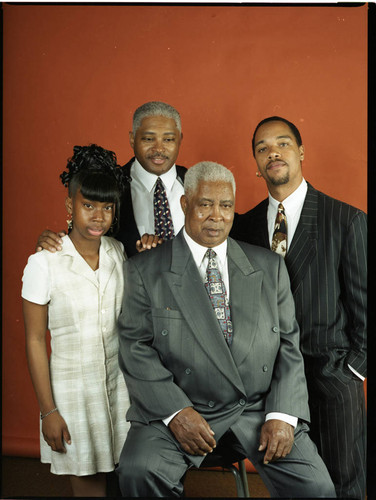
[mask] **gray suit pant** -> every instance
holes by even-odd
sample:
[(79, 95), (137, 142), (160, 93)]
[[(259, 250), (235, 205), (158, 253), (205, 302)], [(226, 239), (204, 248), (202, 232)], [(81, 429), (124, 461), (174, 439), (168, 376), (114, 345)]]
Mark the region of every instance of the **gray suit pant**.
[[(183, 488), (182, 479), (188, 468), (192, 466), (188, 456), (181, 451), (172, 435), (161, 431), (157, 425), (145, 425), (133, 421), (123, 448), (117, 470), (121, 492), (124, 497), (179, 497), (183, 495)], [(316, 447), (308, 436), (308, 425), (299, 423), (295, 433), (295, 439), (292, 451), (287, 457), (265, 465), (262, 462), (265, 452), (258, 452), (258, 441), (244, 447), (252, 451), (247, 453), (234, 436), (233, 448), (244, 453), (252, 462), (256, 468), (273, 498), (285, 497), (294, 498), (336, 498), (333, 484), (322, 460), (318, 455)]]

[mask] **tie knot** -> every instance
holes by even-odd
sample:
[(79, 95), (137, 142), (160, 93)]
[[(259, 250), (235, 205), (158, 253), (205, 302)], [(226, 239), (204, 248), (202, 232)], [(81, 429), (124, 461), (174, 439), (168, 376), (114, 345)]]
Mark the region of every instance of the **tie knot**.
[(278, 211), (280, 212), (284, 212), (284, 207), (282, 203), (279, 203), (278, 207)]
[(216, 257), (217, 254), (216, 253), (213, 249), (209, 248), (209, 250), (208, 248), (205, 254), (205, 257), (209, 258), (207, 259), (212, 259)]

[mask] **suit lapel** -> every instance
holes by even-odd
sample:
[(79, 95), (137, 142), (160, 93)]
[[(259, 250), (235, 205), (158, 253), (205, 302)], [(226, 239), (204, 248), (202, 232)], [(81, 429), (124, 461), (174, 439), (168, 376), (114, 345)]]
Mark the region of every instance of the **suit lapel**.
[(308, 183), (308, 189), (302, 210), (299, 222), (294, 235), (290, 248), (287, 253), (285, 260), (289, 273), (292, 292), (294, 293), (308, 269), (310, 263), (316, 254), (317, 250), (318, 228), (317, 217), (318, 219), (318, 204), (317, 191)]
[(181, 231), (172, 243), (172, 256), (171, 271), (165, 272), (165, 278), (172, 292), (181, 312), (203, 350), (206, 354), (216, 365), (223, 375), (231, 381), (244, 394), (244, 387), (230, 351), (215, 315), (208, 296), (188, 246)]
[(268, 232), (267, 219), (268, 199), (265, 199), (250, 211), (244, 214), (235, 214), (233, 225), (230, 234), (232, 238), (270, 249)]
[(132, 200), (131, 191), (131, 179), (130, 170), (133, 163), (134, 163), (135, 157), (133, 157), (129, 162), (122, 167), (123, 173), (128, 180), (122, 197), (121, 204), (121, 211), (122, 225), (126, 228), (127, 232), (135, 235), (136, 239), (140, 237), (136, 223), (134, 215)]
[(230, 287), (230, 306), (234, 332), (231, 353), (236, 364), (238, 367), (247, 355), (252, 346), (258, 321), (260, 307), (261, 287), (263, 274), (260, 270), (254, 269), (239, 245), (233, 240), (228, 238), (228, 264)]
[(265, 199), (259, 204), (258, 209), (255, 215), (255, 225), (252, 229), (254, 232), (254, 244), (270, 249), (269, 238), (268, 232), (267, 219), (268, 199)]

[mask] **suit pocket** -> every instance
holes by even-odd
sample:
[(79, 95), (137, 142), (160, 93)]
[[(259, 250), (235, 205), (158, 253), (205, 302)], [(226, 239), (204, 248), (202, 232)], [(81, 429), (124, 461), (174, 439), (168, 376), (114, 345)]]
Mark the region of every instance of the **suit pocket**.
[(154, 308), (152, 310), (152, 317), (154, 333), (154, 338), (153, 345), (158, 348), (159, 352), (165, 354), (179, 348), (181, 342), (183, 317), (179, 311), (170, 309)]
[(167, 367), (173, 371), (180, 368), (185, 365), (189, 366), (189, 360), (192, 360), (193, 352), (193, 340), (190, 329), (180, 311), (169, 309), (154, 308), (152, 311), (152, 317), (154, 333), (153, 346), (158, 352), (162, 360)]
[(181, 319), (183, 318), (180, 312), (180, 311), (172, 309), (168, 307), (164, 308), (152, 308), (152, 317), (154, 318), (169, 319)]

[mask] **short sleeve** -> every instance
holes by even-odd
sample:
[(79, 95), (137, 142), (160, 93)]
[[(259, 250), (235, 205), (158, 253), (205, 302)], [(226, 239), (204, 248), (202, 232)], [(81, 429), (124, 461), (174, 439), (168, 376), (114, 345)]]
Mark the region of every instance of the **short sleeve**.
[(50, 301), (50, 282), (48, 268), (48, 262), (45, 256), (44, 250), (42, 252), (34, 254), (29, 257), (28, 262), (24, 270), (22, 279), (23, 285), (21, 294), (24, 299), (37, 304), (44, 305)]

